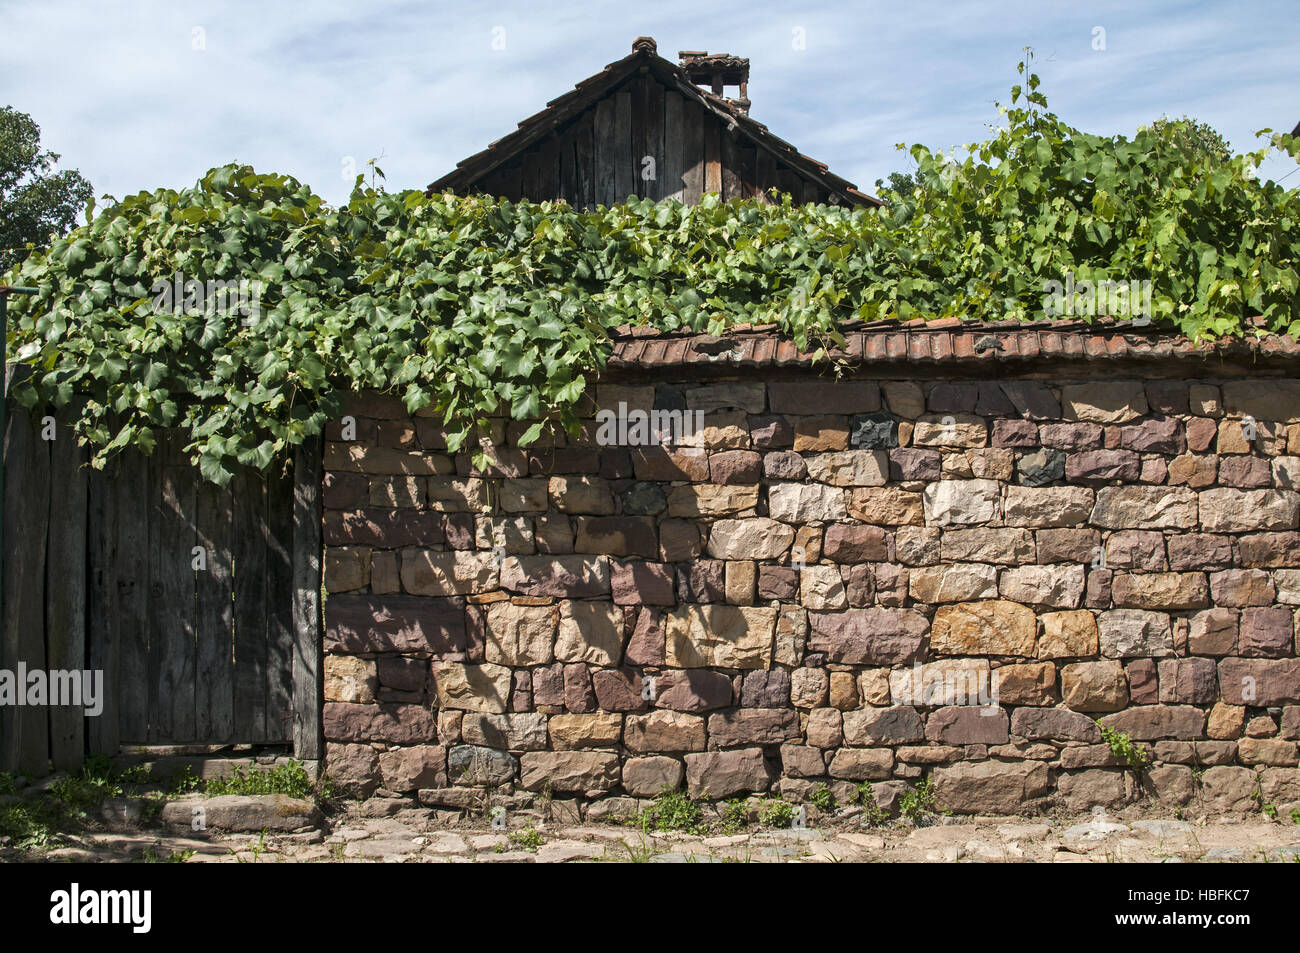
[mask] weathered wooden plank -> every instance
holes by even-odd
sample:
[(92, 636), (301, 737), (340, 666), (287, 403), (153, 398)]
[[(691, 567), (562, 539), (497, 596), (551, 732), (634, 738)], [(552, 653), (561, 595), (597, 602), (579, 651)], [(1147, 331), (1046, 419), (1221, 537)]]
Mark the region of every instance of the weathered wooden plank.
[[(127, 688), (119, 682), (119, 616), (117, 577), (117, 529), (116, 506), (118, 496), (113, 486), (119, 479), (119, 457), (111, 461), (101, 470), (90, 470), (88, 474), (88, 504), (87, 535), (88, 567), (87, 620), (88, 663), (91, 670), (103, 673), (103, 708), (98, 716), (87, 720), (88, 754), (114, 756), (120, 751), (119, 696)], [(127, 519), (138, 519), (138, 514), (129, 513)]]
[(759, 197), (761, 191), (756, 182), (756, 164), (757, 158), (754, 145), (738, 144), (737, 153), (739, 164), (742, 197), (747, 198)]
[(560, 185), (559, 153), (557, 136), (552, 135), (542, 142), (538, 152), (538, 162), (536, 196), (534, 201), (554, 201), (559, 197)]
[(500, 170), (494, 170), (482, 178), (474, 187), (474, 191), (491, 196), (497, 196), (501, 194), (501, 181)]
[(267, 638), (266, 597), (268, 560), (265, 482), (256, 471), (241, 469), (231, 481), (232, 503), (235, 674), (234, 683), (234, 730), (236, 737), (250, 741), (263, 739), (266, 734), (267, 671)]
[(740, 199), (745, 197), (741, 174), (741, 165), (737, 140), (732, 135), (724, 131), (720, 138), (721, 153), (722, 195), (724, 200)]
[(760, 197), (770, 204), (773, 200), (769, 190), (775, 187), (779, 188), (779, 181), (776, 163), (773, 157), (767, 150), (758, 148), (756, 166), (756, 184)]
[(537, 194), (538, 186), (537, 175), (538, 171), (537, 152), (533, 148), (521, 156), (521, 168), (519, 196), (520, 200), (530, 200)]
[(704, 166), (703, 192), (722, 195), (722, 175), (720, 138), (722, 134), (720, 123), (714, 116), (706, 114), (702, 121), (703, 132)]
[[(46, 586), (45, 631), (48, 670), (81, 673), (87, 667), (86, 644), (86, 583), (87, 477), (83, 467), (87, 454), (78, 445), (69, 423), (76, 418), (76, 409), (66, 409), (58, 415), (58, 426), (49, 445), (50, 452), (48, 545), (46, 551)], [(50, 751), (53, 770), (74, 770), (84, 762), (86, 713), (92, 699), (80, 697), (80, 705), (55, 705), (52, 697), (49, 711)], [(82, 689), (96, 690), (93, 681), (89, 686), (82, 682)]]
[(149, 618), (151, 533), (155, 525), (151, 475), (154, 469), (150, 459), (135, 449), (127, 449), (118, 458), (117, 478), (110, 484), (116, 516), (114, 535), (114, 583), (116, 587), (118, 664), (117, 673), (120, 742), (125, 743), (146, 743), (148, 739), (149, 689)]
[(681, 200), (688, 205), (698, 204), (703, 191), (705, 154), (704, 149), (704, 133), (705, 113), (703, 107), (689, 101), (684, 104), (682, 127), (682, 140), (683, 184)]
[(515, 163), (500, 170), (499, 192), (497, 197), (502, 197), (512, 202), (518, 202), (522, 194), (521, 175), (521, 168), (519, 164)]
[(293, 735), (293, 666), (294, 644), (293, 615), (293, 547), (294, 481), (291, 468), (282, 474), (277, 463), (275, 470), (267, 476), (267, 524), (268, 564), (266, 597), (267, 635), (267, 709), (265, 742), (291, 741)]
[(579, 207), (576, 198), (576, 173), (574, 153), (574, 138), (572, 127), (557, 135), (557, 163), (559, 178), (559, 197), (566, 201), (571, 207)]
[(665, 113), (663, 159), (659, 173), (659, 184), (655, 198), (681, 200), (684, 187), (685, 162), (683, 153), (684, 145), (684, 116), (686, 104), (681, 94), (674, 91), (666, 91), (664, 97)]
[(195, 741), (195, 683), (196, 661), (195, 602), (195, 548), (196, 472), (191, 466), (174, 463), (181, 437), (170, 433), (160, 439), (155, 455), (159, 466), (158, 531), (153, 545), (159, 558), (151, 563), (150, 640), (150, 661), (157, 684), (156, 702), (150, 709), (150, 739), (162, 743), (182, 743)]
[(802, 201), (806, 204), (815, 204), (824, 201), (824, 190), (821, 189), (818, 184), (810, 180), (805, 179), (803, 183), (803, 188)]
[(632, 134), (632, 91), (625, 85), (615, 96), (614, 131), (615, 191), (614, 202), (625, 203), (628, 197), (636, 194), (636, 182)]
[(631, 149), (633, 170), (632, 184), (635, 195), (639, 198), (646, 196), (648, 183), (642, 176), (643, 158), (647, 153), (648, 85), (650, 81), (648, 75), (642, 74), (630, 83), (631, 99)]
[(196, 572), (196, 670), (195, 725), (196, 739), (208, 743), (238, 742), (234, 732), (234, 652), (232, 524), (232, 503), (230, 490), (201, 480), (197, 488), (196, 511), (196, 544), (203, 550), (204, 566)]
[(794, 204), (800, 204), (802, 200), (802, 191), (803, 181), (796, 173), (783, 166), (778, 169), (778, 184), (780, 191), (790, 195)]
[(148, 522), (147, 544), (149, 549), (145, 627), (147, 670), (145, 687), (146, 695), (146, 741), (158, 744), (161, 738), (160, 699), (163, 632), (167, 620), (159, 617), (160, 607), (163, 597), (163, 587), (161, 583), (161, 566), (169, 557), (161, 542), (167, 522), (162, 512), (165, 435), (159, 435), (152, 453), (148, 455), (148, 488), (147, 492)]
[(595, 151), (595, 199), (597, 204), (608, 206), (614, 204), (616, 193), (616, 183), (615, 178), (617, 158), (616, 152), (615, 103), (613, 97), (605, 97), (597, 105), (594, 121)]
[[(654, 199), (661, 197), (662, 189), (659, 183), (663, 174), (665, 88), (651, 76), (646, 76), (643, 81), (643, 136), (637, 174), (640, 195)], [(645, 178), (652, 170), (655, 176), (651, 179)], [(654, 163), (647, 164), (645, 158), (650, 157)]]
[(574, 126), (575, 152), (575, 208), (588, 210), (594, 207), (596, 191), (595, 180), (595, 148), (593, 120), (590, 111), (582, 115)]
[[(543, 201), (549, 197), (554, 188), (554, 176), (552, 170), (548, 168), (546, 153), (546, 141), (535, 146), (523, 156), (521, 198), (536, 202)], [(551, 183), (548, 188), (548, 179)]]
[[(4, 490), (4, 599), (3, 668), (15, 672), (21, 664), (29, 671), (48, 669), (44, 642), (45, 586), (45, 562), (48, 530), (50, 491), (50, 464), (48, 444), (41, 438), (27, 411), (10, 402), (4, 436), (6, 468)], [(0, 769), (30, 776), (43, 776), (49, 771), (49, 720), (46, 706), (0, 706), (4, 715), (3, 733), (0, 737)]]
[(321, 485), (322, 473), (321, 443), (317, 438), (296, 448), (294, 458), (293, 544), (293, 595), (292, 600), (293, 644), (293, 736), (295, 756), (301, 760), (317, 760), (323, 755), (323, 745), (321, 715), (323, 699), (321, 656), (322, 652), (322, 629), (320, 595), (322, 579)]

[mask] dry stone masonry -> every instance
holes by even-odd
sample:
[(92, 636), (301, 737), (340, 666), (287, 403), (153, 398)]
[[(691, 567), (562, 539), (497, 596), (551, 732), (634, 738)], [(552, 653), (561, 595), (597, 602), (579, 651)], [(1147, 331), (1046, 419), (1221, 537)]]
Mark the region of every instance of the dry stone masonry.
[[(886, 799), (925, 775), (934, 780), (939, 805), (959, 813), (1025, 812), (1056, 803), (1073, 810), (1118, 803), (1143, 788), (1175, 805), (1200, 796), (1215, 810), (1300, 800), (1300, 680), (1296, 615), (1300, 594), (1300, 379), (824, 380), (811, 372), (714, 380), (660, 374), (596, 387), (579, 437), (552, 434), (525, 450), (516, 445), (527, 423), (493, 419), (490, 470), (474, 471), (468, 454), (449, 454), (438, 422), (383, 396), (359, 395), (326, 436), (326, 734), (328, 771), (357, 790), (406, 792), (431, 805), (471, 806), (487, 787), (547, 791), (559, 798), (653, 797), (667, 787), (710, 799), (771, 790), (797, 800), (822, 783), (844, 798), (864, 780)], [(698, 411), (703, 425), (674, 445), (611, 445), (597, 438), (600, 409)], [(1103, 724), (1150, 748), (1154, 763), (1140, 781), (1102, 741)]]

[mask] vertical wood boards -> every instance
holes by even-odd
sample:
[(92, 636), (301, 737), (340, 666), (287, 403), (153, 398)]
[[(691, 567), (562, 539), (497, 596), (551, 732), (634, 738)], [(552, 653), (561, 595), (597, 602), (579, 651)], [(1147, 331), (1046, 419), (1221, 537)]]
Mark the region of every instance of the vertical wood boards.
[(739, 152), (737, 140), (724, 130), (720, 138), (721, 152), (721, 192), (723, 200), (739, 199), (744, 197), (744, 191), (742, 183)]
[(632, 99), (631, 112), (631, 129), (632, 143), (631, 148), (633, 167), (632, 182), (634, 193), (638, 198), (646, 197), (653, 182), (644, 178), (645, 158), (648, 154), (649, 133), (647, 127), (649, 120), (649, 102), (650, 88), (653, 82), (648, 75), (642, 75), (630, 86)]
[(736, 151), (738, 160), (739, 176), (741, 184), (741, 196), (746, 199), (760, 196), (760, 190), (756, 183), (756, 154), (754, 146), (746, 144), (738, 144)]
[(574, 151), (574, 136), (572, 126), (557, 136), (557, 169), (559, 180), (559, 186), (558, 197), (564, 200), (572, 207), (577, 208), (579, 204), (576, 199), (576, 173)]
[[(87, 515), (88, 563), (87, 615), (86, 639), (88, 646), (88, 665), (92, 671), (102, 671), (104, 691), (103, 710), (99, 716), (87, 720), (87, 749), (89, 754), (114, 756), (120, 749), (118, 702), (121, 689), (118, 666), (120, 654), (118, 643), (120, 623), (118, 601), (116, 544), (117, 528), (115, 484), (119, 479), (119, 457), (108, 463), (103, 470), (89, 470)], [(127, 519), (135, 519), (135, 514), (127, 513)]]
[(537, 148), (535, 147), (529, 151), (524, 153), (520, 160), (521, 164), (521, 174), (519, 186), (519, 200), (536, 200), (541, 194), (539, 178), (540, 169)]
[(703, 108), (696, 103), (688, 101), (684, 103), (682, 126), (683, 185), (681, 200), (686, 204), (693, 205), (698, 204), (703, 191), (704, 181), (704, 127), (706, 116)]
[(321, 711), (323, 702), (322, 666), (322, 627), (320, 597), (322, 577), (322, 510), (321, 506), (322, 446), (319, 437), (296, 448), (294, 458), (292, 620), (294, 641), (292, 664), (293, 694), (292, 698), (294, 751), (299, 760), (318, 760), (323, 754)]
[(783, 166), (778, 168), (778, 185), (782, 193), (790, 194), (793, 204), (800, 204), (802, 200), (802, 193), (803, 181), (791, 170)]
[(119, 735), (122, 742), (147, 742), (149, 704), (148, 651), (150, 584), (150, 532), (156, 521), (152, 519), (154, 507), (150, 505), (150, 458), (134, 450), (128, 450), (118, 457), (118, 477), (109, 487), (116, 511), (114, 568), (118, 617), (117, 645), (119, 654), (117, 670)]
[[(58, 415), (59, 425), (50, 444), (49, 517), (46, 580), (45, 634), (48, 669), (52, 672), (75, 672), (78, 683), (86, 667), (87, 493), (86, 454), (77, 444), (69, 422), (75, 418), (75, 409), (69, 407)], [(53, 697), (48, 711), (51, 762), (55, 771), (76, 770), (84, 760), (86, 711), (92, 699), (80, 697), (81, 705), (55, 705)]]
[(595, 206), (595, 147), (593, 117), (589, 112), (583, 114), (574, 126), (575, 186), (575, 208), (586, 210)]
[(294, 482), (292, 467), (287, 467), (285, 472), (273, 471), (267, 475), (267, 578), (266, 599), (267, 639), (266, 643), (267, 703), (264, 741), (289, 741), (293, 736), (292, 701), (293, 691), (292, 678), (294, 649), (293, 612), (293, 538)]
[(594, 119), (595, 157), (594, 163), (595, 193), (595, 204), (608, 206), (614, 204), (616, 185), (615, 181), (616, 155), (615, 100), (611, 97), (606, 97), (597, 104)]
[(702, 120), (704, 151), (704, 172), (702, 192), (721, 195), (722, 191), (721, 139), (722, 131), (719, 122), (713, 115), (705, 112)]
[(156, 686), (150, 696), (157, 701), (150, 711), (149, 738), (151, 742), (195, 740), (195, 681), (196, 661), (194, 549), (198, 541), (194, 522), (196, 494), (195, 472), (187, 463), (178, 463), (180, 438), (171, 434), (160, 436), (151, 464), (155, 467), (158, 492), (152, 501), (158, 521), (158, 530), (152, 539), (155, 558), (151, 560), (150, 575), (152, 581), (149, 636), (150, 671)]
[(666, 90), (664, 98), (664, 135), (663, 160), (658, 171), (660, 182), (658, 198), (682, 201), (684, 186), (685, 160), (683, 155), (684, 141), (684, 113), (687, 104), (680, 93)]
[(266, 486), (260, 474), (250, 470), (240, 470), (231, 481), (232, 501), (235, 678), (234, 683), (234, 733), (242, 739), (259, 740), (265, 737), (267, 689), (266, 654), (268, 623), (265, 610), (268, 563), (266, 516)]
[(515, 203), (521, 196), (521, 168), (517, 161), (499, 171), (500, 179), (499, 196)]
[[(4, 433), (6, 469), (4, 491), (4, 604), (3, 667), (15, 672), (20, 664), (29, 669), (47, 669), (44, 636), (46, 558), (50, 489), (50, 460), (48, 448), (26, 410), (11, 408)], [(37, 777), (48, 772), (49, 754), (48, 714), (44, 706), (1, 706), (3, 733), (0, 738), (0, 769)]]
[(625, 202), (629, 196), (636, 195), (635, 170), (633, 154), (632, 129), (633, 98), (631, 89), (625, 85), (614, 97), (615, 106), (614, 115), (614, 180), (615, 186), (614, 201), (620, 203)]
[(777, 174), (776, 164), (771, 154), (764, 149), (756, 148), (756, 168), (755, 183), (760, 197), (770, 204), (773, 200), (768, 190), (779, 185)]
[[(240, 467), (228, 490), (203, 481), (185, 455), (181, 436), (160, 432), (152, 455), (128, 448), (95, 471), (68, 425), (76, 411), (70, 409), (49, 422), (53, 437), (24, 410), (10, 414), (6, 425), (5, 552), (6, 602), (0, 668), (44, 672), (47, 695), (34, 705), (0, 705), (0, 769), (39, 778), (50, 770), (77, 770), (87, 754), (116, 755), (123, 744), (294, 743), (302, 758), (320, 758), (320, 441), (297, 455), (294, 468), (267, 479)], [(78, 693), (89, 670), (92, 694)]]
[[(652, 77), (646, 76), (643, 81), (642, 109), (644, 114), (643, 135), (637, 162), (639, 187), (638, 194), (653, 200), (663, 198), (665, 107), (665, 87)], [(654, 161), (650, 164), (644, 163), (647, 156)], [(644, 178), (653, 171), (653, 178)]]
[(536, 202), (554, 200), (558, 194), (559, 182), (557, 162), (558, 154), (555, 136), (545, 138), (534, 150), (528, 160), (531, 166), (531, 187), (524, 197)]
[(195, 602), (197, 651), (196, 661), (195, 739), (234, 739), (234, 635), (232, 521), (231, 495), (229, 490), (203, 480), (197, 487), (196, 511), (197, 545), (204, 550), (206, 567), (197, 573)]

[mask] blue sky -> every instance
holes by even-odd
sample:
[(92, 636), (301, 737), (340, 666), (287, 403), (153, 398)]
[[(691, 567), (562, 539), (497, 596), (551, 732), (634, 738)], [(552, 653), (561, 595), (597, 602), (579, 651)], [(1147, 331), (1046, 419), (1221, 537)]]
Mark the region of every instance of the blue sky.
[[(1071, 124), (1094, 133), (1127, 133), (1161, 115), (1193, 115), (1222, 131), (1237, 150), (1255, 149), (1255, 129), (1290, 130), (1300, 118), (1296, 79), (1300, 48), (1295, 2), (943, 2), (677, 2), (453, 2), (154, 2), (112, 3), (99, 0), (0, 0), (0, 101), (34, 115), (47, 145), (89, 178), (99, 192), (122, 196), (145, 188), (189, 186), (209, 168), (232, 160), (296, 176), (332, 202), (347, 198), (352, 168), (379, 154), (391, 189), (423, 187), (579, 81), (627, 54), (636, 35), (654, 35), (661, 54), (673, 59), (680, 48), (730, 52), (751, 58), (751, 115), (867, 192), (878, 178), (910, 164), (894, 143), (919, 141), (941, 149), (984, 138), (1013, 81), (1021, 47), (1033, 46), (1050, 107)], [(1297, 168), (1290, 159), (1274, 158), (1264, 165), (1264, 177), (1279, 178)]]

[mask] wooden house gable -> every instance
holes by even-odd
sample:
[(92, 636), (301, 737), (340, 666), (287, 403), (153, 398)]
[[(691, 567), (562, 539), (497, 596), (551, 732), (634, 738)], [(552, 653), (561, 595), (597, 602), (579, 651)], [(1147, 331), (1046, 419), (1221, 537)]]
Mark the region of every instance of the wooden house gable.
[[(680, 65), (658, 57), (651, 39), (639, 37), (632, 54), (579, 84), (483, 152), (469, 158), (429, 187), (429, 192), (485, 193), (513, 200), (562, 200), (584, 210), (634, 197), (697, 204), (704, 193), (718, 193), (722, 199), (753, 198), (770, 201), (769, 189), (790, 194), (795, 202), (874, 206), (881, 203), (776, 137), (747, 115), (748, 61), (726, 55), (684, 54)], [(722, 97), (722, 83), (737, 84), (742, 87), (739, 100)], [(703, 89), (692, 80), (713, 75), (712, 89)]]

